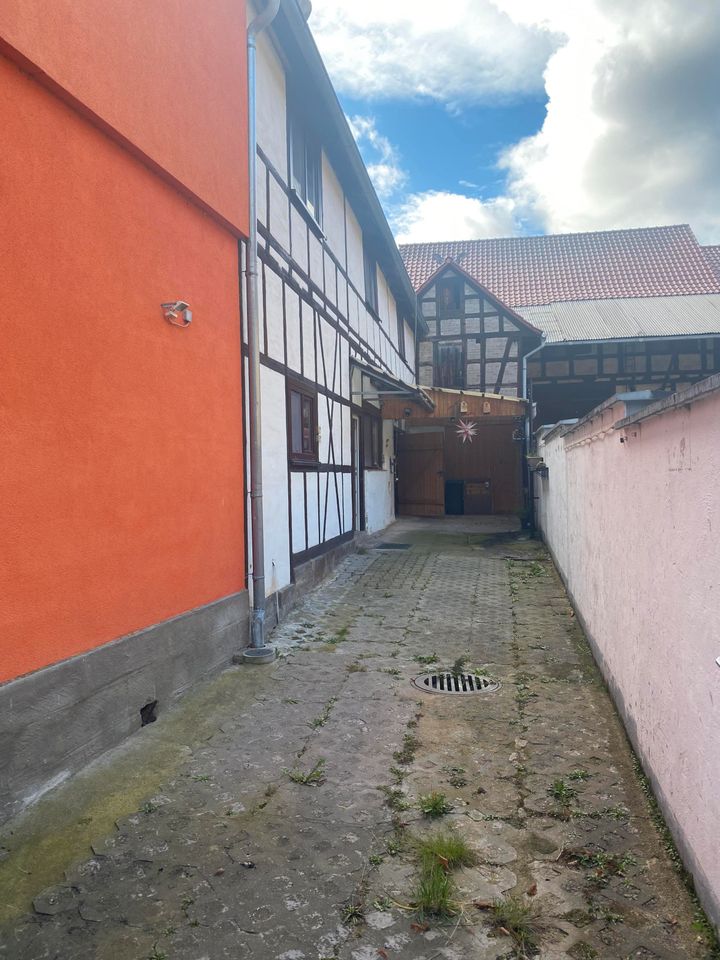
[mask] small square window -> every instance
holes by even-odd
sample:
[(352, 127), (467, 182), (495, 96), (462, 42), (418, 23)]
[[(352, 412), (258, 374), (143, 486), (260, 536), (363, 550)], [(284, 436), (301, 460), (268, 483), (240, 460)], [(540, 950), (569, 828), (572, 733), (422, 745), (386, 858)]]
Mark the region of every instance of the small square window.
[(289, 390), (289, 453), (291, 458), (317, 460), (317, 410), (316, 397), (307, 390), (292, 385)]

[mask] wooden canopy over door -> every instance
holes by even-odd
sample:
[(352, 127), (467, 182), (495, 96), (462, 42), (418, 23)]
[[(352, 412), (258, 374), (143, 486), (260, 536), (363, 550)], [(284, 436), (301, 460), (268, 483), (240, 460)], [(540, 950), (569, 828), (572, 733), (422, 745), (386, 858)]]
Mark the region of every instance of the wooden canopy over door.
[(445, 511), (444, 458), (444, 429), (415, 433), (400, 433), (398, 439), (398, 498), (400, 515), (421, 516), (443, 516)]

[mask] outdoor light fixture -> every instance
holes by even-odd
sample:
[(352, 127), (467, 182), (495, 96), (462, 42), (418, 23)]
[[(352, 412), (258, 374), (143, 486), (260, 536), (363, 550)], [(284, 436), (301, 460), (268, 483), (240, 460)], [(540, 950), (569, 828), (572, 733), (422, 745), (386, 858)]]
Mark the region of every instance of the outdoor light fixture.
[(179, 300), (167, 302), (161, 304), (165, 319), (172, 324), (181, 327), (186, 327), (192, 322), (192, 312), (188, 303)]

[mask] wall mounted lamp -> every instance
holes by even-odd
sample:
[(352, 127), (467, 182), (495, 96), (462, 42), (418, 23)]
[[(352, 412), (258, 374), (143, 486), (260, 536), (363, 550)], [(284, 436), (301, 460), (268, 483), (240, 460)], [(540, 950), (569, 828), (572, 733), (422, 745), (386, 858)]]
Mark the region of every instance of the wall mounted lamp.
[(161, 304), (165, 319), (172, 324), (181, 327), (188, 327), (192, 320), (192, 312), (188, 303), (178, 299), (178, 301), (165, 302)]

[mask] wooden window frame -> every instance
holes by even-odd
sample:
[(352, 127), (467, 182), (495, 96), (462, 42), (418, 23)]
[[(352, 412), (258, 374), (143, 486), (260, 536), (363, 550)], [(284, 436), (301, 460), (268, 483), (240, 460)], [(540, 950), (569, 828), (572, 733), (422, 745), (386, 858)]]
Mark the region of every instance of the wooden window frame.
[[(287, 380), (287, 436), (288, 458), (291, 463), (318, 463), (318, 395), (316, 390), (309, 386), (295, 381)], [(303, 427), (302, 418), (305, 403), (309, 402), (311, 411), (310, 442), (311, 450), (294, 450), (293, 419), (293, 409), (292, 398), (293, 394), (298, 394), (301, 399), (300, 411), (301, 415), (300, 427), (301, 433), (301, 445), (303, 441), (302, 436)]]
[[(440, 278), (436, 285), (436, 293), (437, 315), (439, 319), (446, 319), (451, 317), (464, 315), (464, 283), (461, 277), (451, 277)], [(457, 290), (457, 306), (447, 307), (444, 301), (443, 290)]]
[[(289, 101), (288, 106), (288, 158), (289, 184), (292, 196), (299, 202), (302, 208), (318, 228), (322, 229), (323, 192), (322, 187), (322, 149), (305, 120), (302, 112)], [(302, 151), (303, 161), (303, 169), (298, 172), (296, 155)]]
[(378, 317), (379, 305), (379, 301), (377, 275), (377, 261), (368, 251), (364, 244), (363, 249), (364, 283), (365, 289), (365, 305)]
[(403, 314), (398, 310), (397, 316), (398, 338), (398, 348), (400, 356), (404, 361), (407, 359), (406, 354), (405, 331), (405, 319)]
[[(466, 389), (466, 367), (465, 352), (462, 340), (454, 341), (435, 341), (434, 347), (433, 366), (433, 386), (448, 389)], [(441, 367), (439, 359), (440, 350), (450, 348), (456, 348), (459, 352), (459, 368), (460, 384), (450, 384), (440, 383), (440, 371)]]
[(383, 419), (373, 414), (363, 413), (361, 420), (362, 426), (362, 452), (363, 470), (384, 470)]

